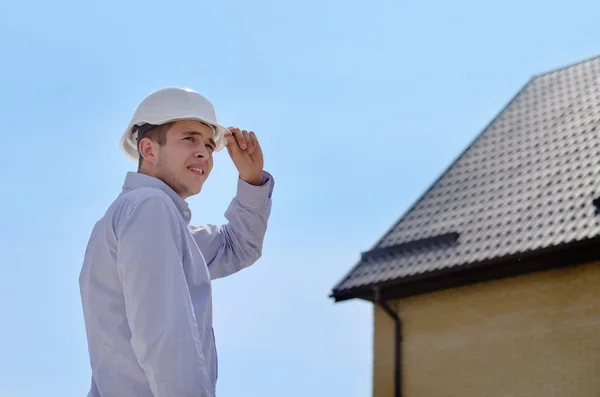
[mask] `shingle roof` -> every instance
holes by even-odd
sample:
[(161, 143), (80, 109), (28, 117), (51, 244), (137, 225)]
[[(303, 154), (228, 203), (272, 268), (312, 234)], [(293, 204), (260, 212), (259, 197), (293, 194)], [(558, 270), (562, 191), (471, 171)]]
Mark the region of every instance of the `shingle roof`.
[(525, 86), (430, 188), (360, 260), (333, 290), (333, 296), (358, 288), (484, 261), (558, 246), (600, 235), (600, 223), (593, 201), (600, 193), (600, 58), (594, 58), (532, 78)]

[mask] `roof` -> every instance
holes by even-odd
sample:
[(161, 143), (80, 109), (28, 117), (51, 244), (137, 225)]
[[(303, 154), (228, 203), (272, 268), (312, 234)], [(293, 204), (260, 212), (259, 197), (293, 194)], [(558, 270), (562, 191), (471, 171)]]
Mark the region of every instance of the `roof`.
[(600, 234), (600, 223), (594, 199), (600, 195), (600, 66), (599, 57), (533, 77), (439, 178), (358, 262), (333, 289), (332, 296), (338, 300), (359, 297), (373, 287), (383, 285), (402, 285), (402, 281), (438, 276), (456, 270), (500, 262), (504, 258), (518, 261), (540, 252), (555, 252), (558, 248), (595, 240)]

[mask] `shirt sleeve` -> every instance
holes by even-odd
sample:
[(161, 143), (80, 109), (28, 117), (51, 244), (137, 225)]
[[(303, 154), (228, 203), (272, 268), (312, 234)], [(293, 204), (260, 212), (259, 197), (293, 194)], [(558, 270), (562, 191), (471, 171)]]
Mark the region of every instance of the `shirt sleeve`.
[(147, 377), (151, 389), (155, 397), (212, 396), (206, 368), (202, 352), (197, 322), (204, 319), (196, 319), (183, 269), (182, 236), (176, 222), (174, 211), (162, 197), (147, 198), (132, 208), (128, 216), (122, 221), (118, 231), (117, 269), (123, 288), (126, 314), (131, 332), (131, 345), (136, 356)]
[(237, 194), (224, 213), (228, 223), (224, 225), (189, 226), (190, 230), (207, 263), (211, 278), (216, 279), (225, 277), (253, 264), (261, 257), (264, 239), (271, 210), (274, 181), (271, 174), (263, 171), (263, 186), (253, 186), (238, 178)]

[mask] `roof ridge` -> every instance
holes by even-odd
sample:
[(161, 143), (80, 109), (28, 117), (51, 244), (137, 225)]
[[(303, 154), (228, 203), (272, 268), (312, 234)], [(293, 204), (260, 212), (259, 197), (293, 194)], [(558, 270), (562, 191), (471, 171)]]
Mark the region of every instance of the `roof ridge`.
[(567, 69), (587, 63), (591, 62), (600, 58), (600, 55), (595, 55), (595, 56), (584, 58), (578, 61), (573, 62), (548, 70), (548, 71), (533, 75), (532, 79), (536, 79), (545, 76), (562, 71), (566, 69)]

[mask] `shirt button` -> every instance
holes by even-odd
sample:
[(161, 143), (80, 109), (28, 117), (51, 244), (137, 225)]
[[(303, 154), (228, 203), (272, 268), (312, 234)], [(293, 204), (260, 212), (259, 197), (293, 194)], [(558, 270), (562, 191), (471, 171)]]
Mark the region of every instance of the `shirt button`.
[(189, 216), (189, 214), (190, 214), (188, 210), (185, 210), (184, 213), (185, 216)]

